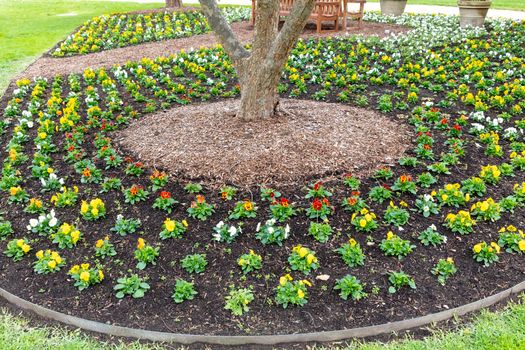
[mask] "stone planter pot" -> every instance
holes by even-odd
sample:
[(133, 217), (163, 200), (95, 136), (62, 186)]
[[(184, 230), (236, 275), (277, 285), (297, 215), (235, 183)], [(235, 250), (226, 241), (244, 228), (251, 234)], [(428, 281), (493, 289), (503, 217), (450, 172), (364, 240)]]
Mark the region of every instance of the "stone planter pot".
[(485, 19), (492, 2), (491, 0), (458, 0), (458, 4), (460, 15), (460, 26), (463, 27), (469, 26), (476, 27), (483, 27)]
[(407, 2), (407, 0), (380, 0), (380, 6), (382, 14), (387, 15), (391, 15), (398, 16), (402, 15), (405, 9)]

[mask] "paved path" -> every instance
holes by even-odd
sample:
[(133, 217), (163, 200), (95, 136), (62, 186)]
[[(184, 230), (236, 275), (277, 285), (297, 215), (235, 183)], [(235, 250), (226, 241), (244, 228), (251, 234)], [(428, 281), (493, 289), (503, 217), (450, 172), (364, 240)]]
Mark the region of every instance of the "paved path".
[[(406, 12), (419, 13), (435, 13), (453, 15), (459, 15), (459, 11), (458, 7), (454, 6), (419, 5), (407, 4)], [(502, 17), (517, 20), (525, 20), (525, 11), (502, 10), (498, 9), (490, 9), (488, 15), (490, 17)], [(219, 0), (219, 4), (251, 5), (251, 0)], [(370, 2), (365, 4), (365, 10), (374, 11), (380, 11), (380, 3), (372, 3)], [(166, 3), (161, 0), (108, 0), (111, 1), (128, 1), (142, 3)], [(187, 0), (183, 3), (188, 4), (198, 3), (198, 0)], [(519, 2), (523, 0), (515, 0)]]

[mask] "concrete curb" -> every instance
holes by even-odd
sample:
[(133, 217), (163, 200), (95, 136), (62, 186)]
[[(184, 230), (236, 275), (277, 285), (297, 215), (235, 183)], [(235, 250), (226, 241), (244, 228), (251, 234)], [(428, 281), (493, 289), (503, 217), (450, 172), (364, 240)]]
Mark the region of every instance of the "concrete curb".
[(525, 290), (525, 280), (515, 286), (493, 295), (465, 305), (436, 313), (410, 319), (377, 325), (331, 331), (294, 334), (247, 336), (202, 335), (190, 334), (184, 334), (153, 331), (110, 325), (69, 315), (52, 310), (25, 300), (0, 288), (0, 297), (16, 307), (32, 312), (46, 319), (56, 321), (85, 330), (113, 336), (133, 338), (153, 341), (186, 344), (203, 343), (221, 345), (246, 345), (250, 344), (273, 345), (284, 343), (315, 342), (325, 342), (336, 341), (354, 338), (361, 338), (402, 331), (446, 320), (456, 316), (461, 316), (471, 312), (479, 310), (495, 304)]

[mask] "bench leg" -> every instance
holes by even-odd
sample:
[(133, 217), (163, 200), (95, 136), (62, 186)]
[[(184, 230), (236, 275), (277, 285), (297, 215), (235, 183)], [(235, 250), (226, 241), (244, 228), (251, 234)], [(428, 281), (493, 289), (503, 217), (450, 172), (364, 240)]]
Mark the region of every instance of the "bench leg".
[(320, 18), (318, 18), (317, 21), (317, 34), (320, 34), (321, 32), (322, 22)]

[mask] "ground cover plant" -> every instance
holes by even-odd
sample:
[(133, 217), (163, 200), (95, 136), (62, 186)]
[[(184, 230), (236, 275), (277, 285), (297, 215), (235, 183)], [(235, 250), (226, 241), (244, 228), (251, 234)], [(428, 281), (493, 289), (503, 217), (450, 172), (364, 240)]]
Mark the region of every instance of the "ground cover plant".
[[(265, 333), (331, 329), (384, 322), (446, 309), (493, 293), (520, 281), (525, 247), (523, 208), (525, 201), (525, 144), (523, 139), (525, 98), (525, 22), (490, 21), (487, 30), (459, 30), (457, 18), (440, 16), (403, 16), (397, 20), (370, 13), (369, 19), (395, 22), (416, 28), (407, 34), (383, 39), (356, 37), (298, 41), (285, 68), (279, 88), (282, 95), (370, 106), (411, 128), (410, 151), (393, 164), (380, 164), (371, 176), (358, 179), (339, 168), (338, 179), (322, 181), (323, 173), (295, 185), (266, 184), (259, 188), (247, 188), (229, 183), (216, 185), (146, 167), (136, 155), (126, 153), (114, 138), (115, 132), (145, 114), (173, 106), (238, 96), (239, 90), (233, 69), (221, 47), (182, 52), (174, 56), (143, 60), (107, 69), (86, 69), (83, 74), (19, 80), (2, 102), (3, 163), (0, 187), (6, 205), (0, 226), (3, 248), (1, 275), (23, 297), (65, 311), (82, 309), (83, 316), (132, 326), (153, 328), (208, 333), (261, 333), (261, 320), (272, 320)], [(170, 201), (170, 213), (159, 199)], [(324, 315), (323, 323), (308, 315)], [(109, 256), (100, 253), (105, 245)]]
[[(58, 57), (89, 53), (148, 42), (185, 37), (206, 33), (211, 31), (204, 16), (200, 11), (188, 10), (189, 11), (162, 12), (139, 14), (114, 14), (95, 17), (85, 22), (81, 27), (51, 50), (51, 55)], [(222, 12), (229, 23), (250, 19), (251, 9), (243, 7), (224, 7)]]

